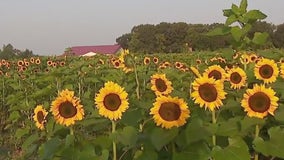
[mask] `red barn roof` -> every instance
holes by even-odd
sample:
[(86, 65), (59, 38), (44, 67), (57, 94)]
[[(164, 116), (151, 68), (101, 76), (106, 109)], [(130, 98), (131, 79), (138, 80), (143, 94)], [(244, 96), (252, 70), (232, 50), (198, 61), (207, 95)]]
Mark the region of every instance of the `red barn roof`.
[(71, 47), (71, 52), (75, 55), (80, 56), (85, 54), (91, 52), (102, 54), (114, 54), (118, 52), (121, 48), (122, 47), (118, 44), (114, 44), (116, 45), (107, 45), (91, 46), (77, 46)]

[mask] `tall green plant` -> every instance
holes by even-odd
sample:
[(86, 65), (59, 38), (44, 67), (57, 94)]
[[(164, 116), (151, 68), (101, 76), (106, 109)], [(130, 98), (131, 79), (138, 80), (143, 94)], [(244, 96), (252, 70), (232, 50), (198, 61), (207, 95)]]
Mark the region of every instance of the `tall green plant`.
[(251, 29), (253, 24), (258, 21), (261, 20), (265, 19), (267, 17), (265, 14), (258, 10), (247, 10), (247, 6), (248, 6), (247, 0), (242, 0), (239, 6), (235, 5), (237, 4), (232, 4), (231, 8), (229, 9), (224, 9), (223, 11), (223, 15), (227, 18), (224, 26), (216, 28), (209, 32), (207, 35), (211, 36), (226, 35), (230, 34), (232, 37), (232, 43), (231, 43), (233, 48), (239, 50), (243, 49), (247, 49), (254, 46), (259, 46), (265, 44), (269, 35), (265, 32), (263, 33), (259, 32), (255, 32), (253, 37), (251, 38), (248, 37), (248, 34)]

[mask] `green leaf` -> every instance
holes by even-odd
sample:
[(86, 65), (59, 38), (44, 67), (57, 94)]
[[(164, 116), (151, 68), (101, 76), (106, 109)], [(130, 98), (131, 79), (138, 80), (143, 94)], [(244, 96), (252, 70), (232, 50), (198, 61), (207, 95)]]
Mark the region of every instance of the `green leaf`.
[(226, 121), (222, 122), (218, 122), (218, 128), (216, 134), (216, 135), (223, 136), (233, 136), (238, 135), (240, 128), (239, 124), (237, 123), (240, 121), (239, 117), (235, 117), (237, 118), (232, 118)]
[(219, 27), (215, 28), (207, 33), (205, 34), (208, 36), (217, 36), (226, 35), (230, 33), (230, 28), (228, 27)]
[(224, 9), (223, 11), (223, 15), (227, 17), (231, 17), (229, 16), (233, 15), (233, 13), (231, 9)]
[(279, 127), (273, 127), (269, 129), (268, 132), (270, 139), (266, 141), (259, 137), (254, 140), (253, 142), (254, 146), (253, 146), (256, 151), (261, 153), (266, 156), (270, 156), (275, 157), (284, 158), (284, 154), (283, 150), (284, 146), (284, 130)]
[(66, 148), (74, 145), (75, 137), (74, 135), (67, 135), (66, 138), (65, 142), (65, 146)]
[(40, 151), (39, 149), (41, 157), (44, 159), (51, 159), (58, 150), (61, 142), (60, 143), (60, 139), (57, 137), (51, 139), (50, 140), (43, 144), (42, 143), (42, 147)]
[(244, 14), (244, 18), (246, 18), (250, 20), (261, 20), (266, 18), (267, 16), (265, 14), (258, 10), (252, 10), (248, 11), (248, 12)]
[(185, 149), (181, 152), (175, 152), (174, 151), (172, 160), (190, 160), (188, 159), (197, 160), (206, 160), (210, 159), (210, 149), (207, 144), (208, 143), (200, 141), (198, 142), (197, 142), (190, 144), (188, 148)]
[(247, 0), (242, 0), (240, 4), (240, 10), (241, 14), (244, 14), (246, 11), (247, 7), (248, 3), (247, 5)]
[(263, 125), (265, 122), (265, 120), (263, 119), (251, 117), (245, 116), (244, 119), (243, 118), (240, 122), (241, 128), (241, 132), (243, 135), (247, 135), (249, 131), (250, 132), (253, 132), (255, 130), (255, 126), (258, 124), (259, 125)]
[(96, 146), (99, 146), (104, 149), (109, 149), (111, 146), (112, 142), (110, 138), (108, 137), (110, 136), (100, 135), (93, 140), (93, 144)]
[(223, 149), (222, 148), (218, 146), (214, 147), (212, 151), (212, 155), (215, 160), (224, 160), (229, 158), (231, 160), (246, 160), (250, 159), (250, 155), (248, 147), (244, 141), (240, 138), (229, 138), (229, 146), (228, 146)]
[(237, 26), (235, 26), (231, 28), (231, 33), (235, 41), (239, 42), (243, 34), (242, 30)]
[(119, 121), (122, 123), (126, 125), (135, 126), (137, 125), (138, 121), (142, 118), (142, 114), (140, 110), (138, 109), (134, 109), (136, 110), (130, 110), (124, 113), (121, 120)]
[(233, 15), (229, 16), (226, 20), (225, 25), (230, 25), (238, 20), (239, 19), (235, 16), (237, 15)]
[(158, 157), (157, 153), (153, 150), (142, 150), (144, 151), (139, 150), (135, 152), (134, 157), (135, 160), (154, 160), (158, 159)]
[(256, 31), (252, 40), (253, 43), (258, 45), (262, 45), (266, 43), (267, 41), (267, 37), (268, 39), (269, 34), (265, 32), (263, 33), (257, 32)]
[(204, 140), (211, 136), (212, 135), (205, 127), (201, 119), (197, 118), (193, 119), (192, 119), (191, 123), (188, 124), (185, 131), (186, 133), (186, 140), (188, 144), (202, 140)]
[(150, 136), (152, 143), (155, 147), (158, 151), (159, 150), (164, 146), (166, 145), (174, 139), (178, 134), (178, 128), (169, 129), (169, 130), (164, 129), (160, 128), (154, 128)]
[(231, 8), (233, 13), (236, 15), (240, 15), (240, 10), (238, 6), (234, 4), (232, 4)]
[(138, 132), (134, 127), (128, 126), (126, 127), (124, 127), (122, 131), (117, 134), (117, 140), (120, 142), (124, 145), (131, 146), (135, 146), (136, 142), (138, 138)]
[(242, 29), (244, 34), (248, 33), (251, 29), (252, 27), (252, 25), (248, 23), (247, 24), (246, 23)]
[(283, 123), (284, 121), (284, 107), (283, 109), (284, 106), (282, 105), (281, 104), (275, 112), (275, 116), (274, 116), (276, 120)]
[(14, 121), (12, 122), (19, 120), (17, 119), (21, 117), (19, 113), (19, 111), (13, 111), (9, 116), (8, 120), (10, 121)]
[(30, 129), (26, 127), (27, 128), (20, 128), (16, 130), (15, 137), (18, 139), (27, 134), (28, 134)]
[(39, 139), (39, 136), (36, 134), (32, 134), (34, 135), (29, 136), (24, 142), (22, 146), (23, 149), (26, 150), (32, 145), (30, 144), (32, 144)]

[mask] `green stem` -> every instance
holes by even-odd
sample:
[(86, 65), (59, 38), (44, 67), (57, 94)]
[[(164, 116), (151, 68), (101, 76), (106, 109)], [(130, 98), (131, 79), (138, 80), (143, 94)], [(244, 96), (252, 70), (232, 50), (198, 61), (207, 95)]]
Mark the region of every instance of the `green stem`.
[(78, 86), (78, 90), (79, 98), (81, 98), (81, 79), (79, 78)]
[(139, 101), (140, 97), (140, 86), (138, 76), (136, 67), (135, 63), (133, 64), (134, 68), (135, 78), (137, 87), (136, 88), (136, 92), (137, 98)]
[(72, 126), (70, 126), (70, 135), (74, 135), (74, 130)]
[(60, 79), (56, 78), (56, 86), (58, 94), (59, 96), (60, 91), (59, 80)]
[[(260, 129), (258, 123), (255, 128), (255, 139), (259, 137), (259, 133)], [(254, 159), (254, 160), (258, 160), (259, 155), (257, 154), (259, 153), (255, 152)]]
[[(215, 126), (216, 122), (216, 114), (214, 109), (212, 112), (212, 124), (214, 124)], [(214, 148), (216, 145), (216, 136), (214, 133), (212, 136), (212, 142)]]
[[(113, 139), (113, 160), (117, 160), (116, 146), (116, 143)], [(114, 133), (116, 129), (116, 125), (115, 121), (112, 121), (112, 133)]]
[(3, 79), (2, 84), (2, 105), (3, 109), (4, 107), (5, 102), (4, 104), (5, 99), (5, 95), (4, 97), (5, 91), (5, 82), (3, 77), (2, 81)]

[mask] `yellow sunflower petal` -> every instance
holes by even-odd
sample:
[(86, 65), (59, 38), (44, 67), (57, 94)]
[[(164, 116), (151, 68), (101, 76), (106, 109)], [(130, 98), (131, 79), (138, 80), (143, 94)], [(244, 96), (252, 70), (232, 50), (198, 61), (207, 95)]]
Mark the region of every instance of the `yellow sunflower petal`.
[(223, 106), (222, 100), (225, 99), (226, 92), (224, 90), (224, 86), (222, 81), (213, 79), (214, 78), (208, 78), (207, 76), (203, 76), (203, 77), (196, 78), (194, 82), (192, 83), (193, 91), (191, 94), (191, 96), (196, 104), (199, 104), (201, 108), (202, 107), (205, 106), (205, 109), (209, 108), (212, 112), (215, 108), (219, 108), (222, 104)]
[(122, 115), (122, 113), (126, 111), (127, 108), (128, 110), (129, 105), (127, 97), (128, 95), (127, 93), (122, 87), (115, 83), (111, 81), (105, 83), (104, 87), (99, 90), (99, 92), (94, 99), (95, 101), (96, 106), (99, 110), (99, 114), (111, 120), (116, 120), (121, 119)]
[(74, 96), (74, 92), (66, 89), (60, 92), (58, 97), (53, 101), (51, 105), (51, 109), (50, 109), (54, 117), (56, 122), (62, 125), (69, 126), (75, 124), (75, 121), (80, 120), (82, 120), (84, 115), (84, 111), (83, 107), (80, 103), (80, 100), (76, 97)]
[(169, 129), (173, 127), (179, 127), (185, 124), (186, 123), (186, 119), (190, 117), (190, 112), (188, 108), (187, 104), (183, 99), (179, 99), (178, 97), (165, 96), (161, 96), (156, 98), (156, 102), (154, 102), (153, 106), (150, 110), (150, 114), (153, 115), (153, 118), (157, 126), (161, 126), (163, 128)]
[(274, 95), (276, 94), (274, 90), (270, 88), (265, 88), (265, 86), (263, 85), (256, 85), (252, 88), (254, 89), (247, 89), (246, 94), (245, 92), (241, 102), (241, 106), (243, 107), (245, 112), (247, 112), (247, 115), (250, 117), (264, 118), (265, 117), (269, 114), (274, 115), (274, 111), (277, 109), (278, 105), (277, 101), (280, 99)]

